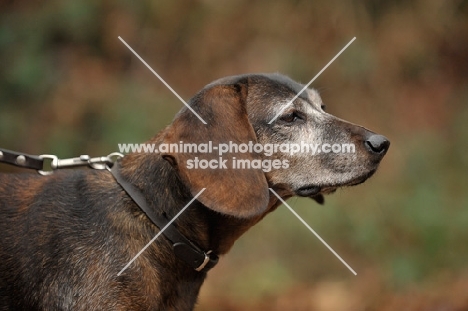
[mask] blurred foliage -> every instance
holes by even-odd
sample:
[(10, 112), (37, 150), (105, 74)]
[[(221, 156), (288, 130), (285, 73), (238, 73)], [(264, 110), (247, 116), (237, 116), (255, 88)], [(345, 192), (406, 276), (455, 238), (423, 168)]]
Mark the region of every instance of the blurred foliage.
[(376, 176), (362, 186), (342, 190), (327, 199), (323, 208), (308, 200), (292, 198), (289, 202), (309, 223), (359, 274), (355, 277), (283, 207), (278, 210), (246, 234), (213, 272), (202, 290), (200, 310), (397, 310), (403, 307), (409, 310), (429, 310), (425, 306), (438, 306), (445, 310), (466, 310), (468, 303), (466, 299), (468, 244), (468, 196), (466, 191), (468, 166), (468, 0), (354, 1), (216, 1), (212, 0), (108, 1), (0, 1), (0, 146), (34, 154), (51, 153), (66, 157), (82, 154), (100, 155), (115, 151), (118, 143), (144, 141), (168, 124), (182, 105), (128, 50), (116, 37), (121, 36), (186, 100), (209, 82), (223, 76), (249, 72), (281, 72), (306, 83), (353, 37), (358, 38), (313, 84), (320, 92), (331, 113), (389, 136), (392, 145)]

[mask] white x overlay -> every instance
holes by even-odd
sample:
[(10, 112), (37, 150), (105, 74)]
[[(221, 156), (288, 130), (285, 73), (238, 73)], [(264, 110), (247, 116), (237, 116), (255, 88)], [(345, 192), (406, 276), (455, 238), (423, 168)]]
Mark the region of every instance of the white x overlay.
[[(165, 227), (160, 230), (157, 235), (142, 248), (127, 264), (117, 275), (120, 276), (153, 242), (171, 225), (206, 188), (203, 188), (188, 204), (171, 219)], [(165, 85), (187, 108), (205, 124), (207, 124), (177, 93), (173, 88), (145, 62), (120, 36), (118, 38), (141, 62)], [(272, 189), (272, 188), (268, 188), (307, 228), (355, 275), (358, 274), (333, 250), (310, 226)], [(333, 59), (329, 61), (321, 71), (307, 84), (303, 88), (297, 95), (284, 106), (268, 124), (270, 124), (279, 117), (280, 114), (298, 98), (303, 91), (307, 89), (314, 80), (318, 78), (323, 71), (342, 53), (343, 53), (356, 38), (355, 36), (347, 45), (338, 52)]]
[(137, 259), (149, 246), (151, 244), (172, 224), (190, 205), (206, 188), (203, 188), (191, 201), (187, 203), (185, 207), (178, 212), (167, 224), (167, 225), (158, 232), (155, 237), (146, 244), (127, 264), (117, 275), (119, 276)]
[(357, 275), (357, 273), (339, 256), (322, 238), (304, 221), (287, 203), (271, 188), (268, 189), (288, 208), (305, 226), (333, 253), (354, 275)]
[(315, 77), (306, 84), (300, 92), (296, 94), (296, 96), (292, 99), (283, 107), (280, 110), (275, 116), (267, 123), (270, 124), (279, 117), (279, 115), (297, 99), (303, 91), (307, 89), (313, 81), (315, 81), (328, 67), (332, 63), (337, 59), (339, 55), (343, 53), (356, 38), (355, 36), (354, 38), (350, 40), (350, 42), (337, 53), (334, 58), (327, 63), (319, 73), (317, 73)]
[(178, 95), (178, 94), (161, 76), (155, 71), (140, 57), (138, 53), (137, 53), (119, 36), (118, 38), (135, 56), (153, 73), (170, 91), (188, 108), (194, 115), (198, 117), (198, 118), (202, 123), (207, 124), (202, 117), (191, 108), (182, 97)]

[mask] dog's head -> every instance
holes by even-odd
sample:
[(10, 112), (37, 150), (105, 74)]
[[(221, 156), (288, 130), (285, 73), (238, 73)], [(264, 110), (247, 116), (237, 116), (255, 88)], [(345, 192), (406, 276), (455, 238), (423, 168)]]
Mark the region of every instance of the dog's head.
[(267, 212), (273, 194), (269, 193), (269, 186), (285, 198), (295, 195), (314, 198), (319, 203), (323, 202), (323, 195), (333, 192), (339, 187), (355, 185), (363, 182), (375, 172), (390, 143), (384, 136), (378, 135), (364, 128), (337, 118), (325, 112), (321, 98), (315, 90), (307, 89), (300, 93), (304, 86), (287, 77), (277, 74), (253, 74), (223, 78), (208, 85), (192, 98), (188, 105), (208, 124), (203, 123), (191, 110), (184, 108), (177, 114), (172, 124), (165, 130), (163, 142), (173, 150), (161, 153), (177, 170), (182, 179), (189, 187), (193, 195), (206, 188), (198, 200), (206, 206), (222, 213), (239, 217), (252, 217)]

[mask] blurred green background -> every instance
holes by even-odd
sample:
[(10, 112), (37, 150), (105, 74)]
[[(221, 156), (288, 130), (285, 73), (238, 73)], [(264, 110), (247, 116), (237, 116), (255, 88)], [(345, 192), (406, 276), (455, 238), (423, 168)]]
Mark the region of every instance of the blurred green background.
[[(0, 1), (0, 146), (33, 154), (52, 153), (66, 158), (82, 154), (103, 155), (117, 150), (117, 143), (145, 141), (169, 123), (182, 105), (116, 37), (121, 36), (184, 98), (188, 99), (206, 84), (220, 77), (247, 72), (280, 72), (306, 84), (354, 35), (357, 39), (312, 85), (320, 91), (329, 112), (388, 136), (392, 145), (377, 174), (364, 185), (339, 191), (320, 206), (311, 200), (291, 198), (288, 203), (359, 273), (354, 277), (284, 206), (271, 214), (239, 240), (233, 249), (210, 274), (202, 289), (197, 311), (218, 310), (468, 310), (468, 143), (468, 0), (350, 1), (246, 1), (185, 0), (133, 1), (128, 0), (108, 1), (84, 0), (74, 1)], [(1, 171), (12, 171), (11, 167), (1, 166)]]

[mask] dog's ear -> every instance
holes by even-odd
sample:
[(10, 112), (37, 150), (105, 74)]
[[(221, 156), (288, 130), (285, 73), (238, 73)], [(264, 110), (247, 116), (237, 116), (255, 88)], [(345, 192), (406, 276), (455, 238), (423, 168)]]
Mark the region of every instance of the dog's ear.
[[(203, 123), (193, 112), (185, 108), (177, 114), (172, 124), (167, 128), (164, 143), (172, 144), (173, 151), (161, 153), (177, 170), (182, 180), (189, 188), (193, 196), (203, 188), (207, 189), (196, 199), (209, 208), (224, 214), (242, 218), (247, 218), (262, 214), (266, 211), (269, 199), (268, 185), (263, 171), (258, 166), (261, 160), (260, 154), (252, 153), (228, 153), (220, 155), (218, 147), (222, 144), (234, 144), (238, 145), (243, 144), (256, 143), (256, 135), (247, 115), (246, 104), (248, 89), (247, 78), (239, 81), (228, 81), (209, 85), (190, 100), (189, 106), (208, 124)], [(255, 169), (243, 167), (237, 170), (239, 160), (243, 161), (243, 165), (250, 165), (256, 162)], [(190, 145), (196, 144), (198, 150), (180, 150)], [(201, 150), (201, 146), (209, 149), (210, 143), (213, 148), (209, 150)], [(178, 152), (174, 152), (177, 144)]]

